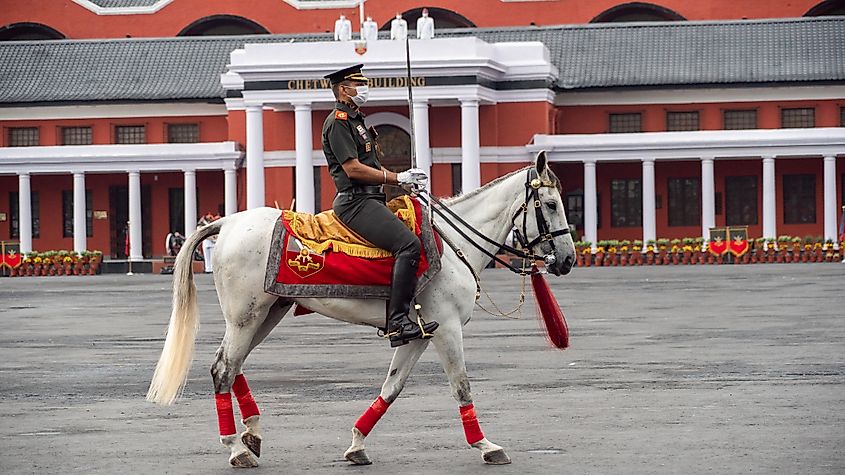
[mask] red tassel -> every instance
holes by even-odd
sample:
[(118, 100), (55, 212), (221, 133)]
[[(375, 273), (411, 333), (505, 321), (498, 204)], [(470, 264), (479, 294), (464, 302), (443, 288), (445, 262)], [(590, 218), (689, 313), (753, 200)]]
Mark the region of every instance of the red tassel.
[(562, 350), (569, 346), (569, 340), (568, 329), (564, 315), (549, 286), (542, 274), (540, 274), (535, 266), (532, 268), (531, 279), (535, 300), (537, 304), (539, 312), (542, 317), (549, 339), (552, 345)]

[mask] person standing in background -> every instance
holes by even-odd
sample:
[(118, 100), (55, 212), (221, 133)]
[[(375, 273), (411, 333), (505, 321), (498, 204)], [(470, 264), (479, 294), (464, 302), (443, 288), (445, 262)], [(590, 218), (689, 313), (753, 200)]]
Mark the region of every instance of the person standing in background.
[[(207, 238), (203, 241), (202, 247), (203, 251), (204, 269), (205, 273), (213, 273), (213, 253), (216, 242), (217, 236), (215, 235)], [(199, 228), (220, 219), (220, 215), (212, 215), (209, 211), (198, 221), (197, 226)]]

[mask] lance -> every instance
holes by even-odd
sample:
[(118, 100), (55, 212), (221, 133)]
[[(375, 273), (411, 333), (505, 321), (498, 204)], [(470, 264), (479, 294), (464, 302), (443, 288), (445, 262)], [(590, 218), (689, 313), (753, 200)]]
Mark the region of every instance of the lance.
[(413, 96), (411, 78), (410, 46), (409, 37), (407, 34), (405, 39), (406, 53), (407, 84), (408, 92), (408, 101), (410, 125), (410, 160), (411, 168), (417, 168), (415, 149), (414, 113), (413, 106)]

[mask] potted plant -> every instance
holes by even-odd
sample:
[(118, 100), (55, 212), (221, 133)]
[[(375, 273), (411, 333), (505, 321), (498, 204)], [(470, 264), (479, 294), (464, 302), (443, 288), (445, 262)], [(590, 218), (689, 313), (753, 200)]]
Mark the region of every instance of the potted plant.
[(657, 254), (657, 242), (653, 239), (649, 239), (646, 243), (645, 250), (646, 248), (646, 264), (653, 265), (657, 259), (656, 252)]
[(583, 249), (581, 251), (583, 258), (583, 264), (587, 267), (591, 267), (593, 258), (592, 251), (592, 243), (588, 241), (582, 241), (583, 245)]
[(810, 235), (806, 235), (803, 240), (803, 245), (802, 262), (814, 262), (815, 258), (815, 253), (813, 252), (815, 243), (815, 237)]
[(790, 252), (791, 256), (791, 262), (795, 263), (800, 262), (801, 258), (801, 248), (802, 238), (795, 236), (797, 237), (792, 237), (791, 242), (790, 240), (791, 246)]
[(682, 243), (681, 239), (674, 238), (670, 242), (670, 249), (669, 254), (672, 265), (677, 265), (680, 261), (682, 253), (682, 249), (681, 245)]
[(607, 240), (601, 240), (597, 242), (596, 251), (594, 255), (595, 260), (594, 264), (598, 267), (604, 265), (605, 252), (607, 247)]
[(630, 252), (631, 240), (623, 240), (619, 242), (620, 266), (627, 266), (631, 260), (630, 257)]
[(764, 240), (766, 259), (766, 263), (774, 263), (775, 259), (776, 248), (776, 242), (774, 238), (767, 238)]
[(791, 237), (786, 235), (782, 235), (777, 237), (777, 246), (776, 261), (779, 263), (788, 262), (788, 246), (791, 241)]
[(618, 252), (619, 240), (607, 240), (607, 248), (606, 261), (605, 265), (610, 266), (617, 266), (618, 264), (619, 256)]
[(94, 275), (99, 273), (99, 266), (101, 262), (102, 258), (102, 251), (92, 251), (89, 260), (90, 265), (89, 270), (89, 275)]
[(665, 238), (657, 238), (657, 248), (658, 252), (657, 261), (658, 264), (669, 264), (669, 254), (668, 256), (669, 248), (669, 239)]
[(631, 258), (635, 265), (642, 265), (643, 259), (643, 242), (640, 240), (634, 240), (632, 244), (632, 251)]

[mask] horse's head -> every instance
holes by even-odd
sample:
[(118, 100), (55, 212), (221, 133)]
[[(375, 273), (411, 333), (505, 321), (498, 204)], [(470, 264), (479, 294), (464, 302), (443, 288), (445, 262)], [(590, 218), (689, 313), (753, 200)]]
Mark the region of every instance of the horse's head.
[(556, 276), (569, 274), (576, 258), (574, 242), (569, 232), (569, 228), (562, 201), (560, 181), (548, 166), (548, 160), (545, 152), (541, 151), (538, 155), (526, 185), (527, 207), (523, 219), (516, 222), (518, 231), (522, 233), (530, 252), (546, 256), (546, 268)]

